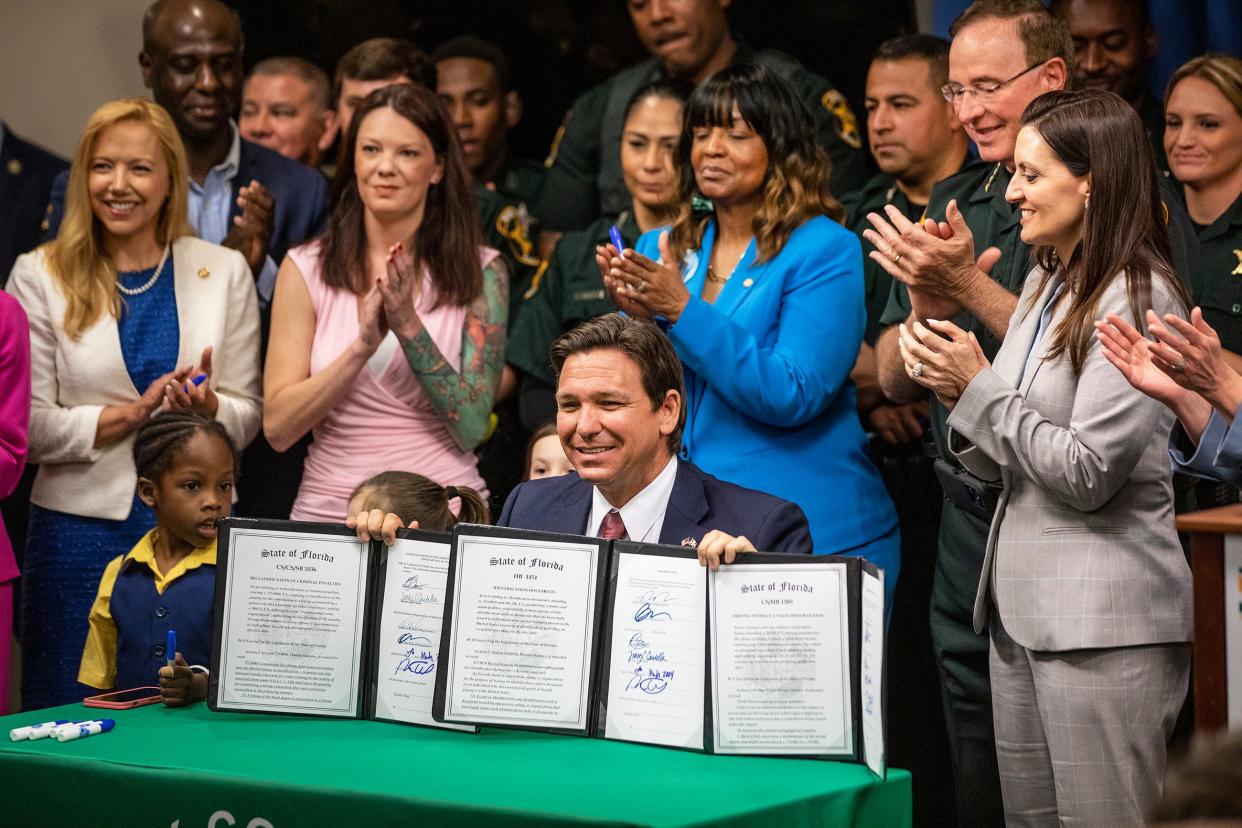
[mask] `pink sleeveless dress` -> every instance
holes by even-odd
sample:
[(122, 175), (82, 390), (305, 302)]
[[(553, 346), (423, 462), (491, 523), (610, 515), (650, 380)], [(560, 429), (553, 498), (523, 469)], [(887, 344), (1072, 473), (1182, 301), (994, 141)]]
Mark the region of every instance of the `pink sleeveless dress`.
[[(442, 485), (464, 485), (476, 489), (487, 500), (486, 484), (478, 473), (475, 453), (459, 449), (409, 366), (400, 347), (393, 347), (382, 365), (368, 364), (359, 372), (350, 392), (332, 408), (313, 430), (314, 439), (305, 462), (304, 473), (291, 516), (295, 520), (339, 522), (345, 519), (349, 495), (361, 482), (380, 472), (392, 470), (418, 473)], [(357, 297), (352, 292), (327, 286), (321, 279), (319, 242), (311, 242), (288, 252), (302, 274), (310, 294), (316, 317), (310, 364), (311, 375), (321, 372), (358, 338)], [(425, 274), (415, 307), (435, 344), (455, 370), (460, 370), (461, 344), (466, 310), (464, 306), (444, 306), (431, 310), (435, 295), (429, 274)], [(479, 251), (484, 267), (498, 254), (489, 248)]]

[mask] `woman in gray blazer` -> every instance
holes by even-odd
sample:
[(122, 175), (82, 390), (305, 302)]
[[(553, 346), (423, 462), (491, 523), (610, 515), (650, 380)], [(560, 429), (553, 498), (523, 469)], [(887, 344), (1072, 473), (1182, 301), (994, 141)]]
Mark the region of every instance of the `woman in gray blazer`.
[(1008, 199), (1020, 208), (1022, 241), (1034, 246), (1037, 265), (1029, 275), (995, 363), (990, 366), (972, 337), (950, 322), (931, 320), (900, 332), (908, 375), (926, 386), (950, 409), (950, 445), (969, 472), (1003, 486), (991, 528), (974, 610), (976, 632), (988, 631), (998, 760), (1007, 821), (1011, 825), (1139, 823), (1159, 796), (1166, 758), (1165, 746), (1187, 691), (1192, 630), (1190, 574), (1174, 530), (1171, 472), (1164, 443), (1174, 417), (1167, 408), (1133, 388), (1108, 362), (1094, 333), (1093, 321), (1106, 313), (1141, 322), (1141, 309), (1183, 313), (1189, 301), (1174, 273), (1154, 159), (1141, 121), (1121, 98), (1102, 92), (1052, 92), (1034, 100), (1022, 117)]

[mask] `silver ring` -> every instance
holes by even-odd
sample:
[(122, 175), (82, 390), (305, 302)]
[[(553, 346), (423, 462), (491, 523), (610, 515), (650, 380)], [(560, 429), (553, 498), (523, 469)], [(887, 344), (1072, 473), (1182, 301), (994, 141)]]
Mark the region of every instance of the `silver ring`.
[(632, 286), (635, 291), (641, 293), (645, 292), (646, 286), (645, 281), (640, 279), (636, 284)]
[(916, 378), (924, 376), (924, 362), (920, 360), (916, 362), (911, 371), (911, 375)]

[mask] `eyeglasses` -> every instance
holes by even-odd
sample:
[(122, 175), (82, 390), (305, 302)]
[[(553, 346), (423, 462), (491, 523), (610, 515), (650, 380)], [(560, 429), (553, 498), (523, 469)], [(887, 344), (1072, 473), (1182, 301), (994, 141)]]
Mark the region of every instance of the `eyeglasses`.
[(956, 105), (965, 93), (969, 93), (978, 101), (985, 104), (993, 100), (998, 93), (1024, 75), (1048, 62), (1044, 61), (1032, 65), (1005, 81), (976, 83), (969, 87), (953, 82), (948, 83), (941, 87), (940, 91), (945, 100)]

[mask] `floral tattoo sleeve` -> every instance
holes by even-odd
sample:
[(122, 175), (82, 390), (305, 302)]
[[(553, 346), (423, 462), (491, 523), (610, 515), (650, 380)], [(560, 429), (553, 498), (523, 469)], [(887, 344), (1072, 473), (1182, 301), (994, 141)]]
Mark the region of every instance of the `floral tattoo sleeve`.
[(481, 443), (486, 434), (503, 363), (508, 311), (508, 274), (503, 262), (498, 259), (483, 269), (483, 292), (467, 309), (462, 335), (460, 372), (453, 370), (424, 327), (413, 337), (401, 342), (406, 359), (432, 404), (458, 445), (464, 450), (472, 450)]

